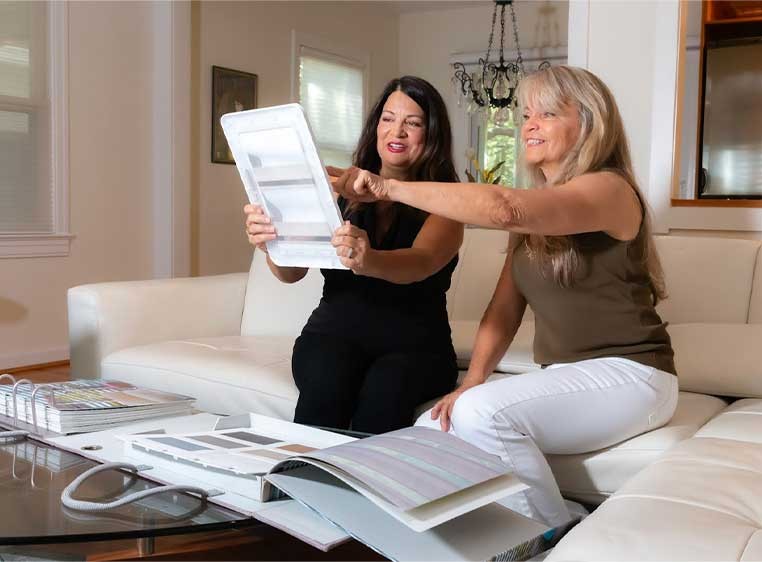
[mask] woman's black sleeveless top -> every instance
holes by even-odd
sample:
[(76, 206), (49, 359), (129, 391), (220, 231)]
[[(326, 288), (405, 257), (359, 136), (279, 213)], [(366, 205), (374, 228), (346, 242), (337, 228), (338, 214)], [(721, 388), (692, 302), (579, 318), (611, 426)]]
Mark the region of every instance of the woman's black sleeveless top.
[[(397, 284), (375, 278), (355, 274), (348, 270), (321, 269), (325, 280), (322, 298), (304, 328), (304, 332), (336, 335), (393, 351), (434, 351), (454, 356), (446, 307), (446, 291), (450, 288), (451, 277), (458, 260), (457, 254), (446, 266), (426, 279), (408, 284)], [(346, 220), (367, 232), (372, 248), (380, 250), (410, 249), (428, 215), (403, 204), (395, 203), (393, 221), (381, 240), (376, 241), (376, 213), (373, 204), (363, 205), (353, 210), (347, 210), (347, 201), (339, 197), (339, 207)]]

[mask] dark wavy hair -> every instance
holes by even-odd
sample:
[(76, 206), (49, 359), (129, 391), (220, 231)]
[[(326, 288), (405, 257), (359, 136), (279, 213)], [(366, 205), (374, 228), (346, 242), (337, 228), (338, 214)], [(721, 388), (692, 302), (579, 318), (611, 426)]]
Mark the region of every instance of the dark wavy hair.
[(393, 92), (400, 91), (415, 101), (424, 111), (426, 136), (424, 150), (411, 172), (409, 180), (414, 181), (428, 181), (455, 182), (459, 181), (452, 158), (452, 134), (446, 106), (439, 92), (426, 80), (413, 76), (405, 76), (392, 80), (387, 84), (371, 110), (365, 122), (353, 159), (353, 165), (376, 173), (380, 172), (381, 160), (377, 150), (377, 127), (387, 100)]

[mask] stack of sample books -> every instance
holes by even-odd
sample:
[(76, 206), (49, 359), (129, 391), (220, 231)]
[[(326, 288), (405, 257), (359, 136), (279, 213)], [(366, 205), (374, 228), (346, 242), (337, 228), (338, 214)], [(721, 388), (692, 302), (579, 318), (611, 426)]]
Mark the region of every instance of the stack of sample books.
[(10, 384), (0, 385), (0, 425), (27, 429), (35, 434), (49, 432), (64, 434), (98, 431), (119, 425), (157, 417), (186, 415), (191, 414), (193, 398), (187, 396), (142, 388), (124, 382), (99, 380), (77, 380), (73, 381), (40, 385), (25, 384)]

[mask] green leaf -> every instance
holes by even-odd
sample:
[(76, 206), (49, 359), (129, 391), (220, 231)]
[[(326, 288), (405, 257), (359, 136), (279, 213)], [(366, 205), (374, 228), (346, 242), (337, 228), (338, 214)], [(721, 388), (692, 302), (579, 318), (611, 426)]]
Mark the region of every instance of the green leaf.
[(476, 179), (474, 177), (468, 169), (464, 170), (464, 171), (470, 183), (476, 183)]
[(505, 162), (505, 160), (498, 162), (496, 165), (489, 170), (488, 171), (489, 174), (494, 174)]

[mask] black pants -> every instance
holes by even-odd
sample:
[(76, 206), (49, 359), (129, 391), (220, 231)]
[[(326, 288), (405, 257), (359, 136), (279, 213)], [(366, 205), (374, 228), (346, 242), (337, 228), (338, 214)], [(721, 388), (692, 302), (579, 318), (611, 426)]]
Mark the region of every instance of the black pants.
[(340, 337), (310, 333), (303, 333), (295, 343), (292, 359), (293, 377), (300, 392), (294, 419), (298, 423), (345, 429), (351, 426), (353, 430), (370, 433), (381, 433), (412, 425), (415, 407), (427, 401), (447, 393), (454, 388), (458, 374), (455, 360), (446, 348), (440, 353), (412, 350), (400, 352), (374, 353)]

